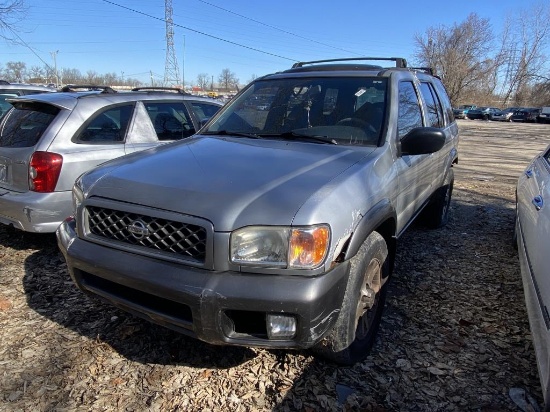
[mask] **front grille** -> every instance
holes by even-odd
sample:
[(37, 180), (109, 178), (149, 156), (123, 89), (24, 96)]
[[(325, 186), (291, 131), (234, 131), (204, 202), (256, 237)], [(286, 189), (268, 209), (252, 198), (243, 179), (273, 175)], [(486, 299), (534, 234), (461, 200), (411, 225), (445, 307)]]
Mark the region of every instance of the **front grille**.
[(89, 232), (102, 238), (120, 242), (127, 245), (133, 245), (143, 247), (149, 250), (163, 252), (167, 254), (181, 256), (201, 262), (205, 261), (207, 233), (206, 229), (198, 225), (163, 219), (156, 217), (93, 206), (87, 206)]

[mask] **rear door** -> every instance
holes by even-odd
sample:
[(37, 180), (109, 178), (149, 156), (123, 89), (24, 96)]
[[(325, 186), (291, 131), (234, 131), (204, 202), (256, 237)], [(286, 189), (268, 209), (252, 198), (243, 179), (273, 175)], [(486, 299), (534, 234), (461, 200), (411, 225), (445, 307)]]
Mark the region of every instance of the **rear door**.
[(61, 109), (47, 104), (35, 102), (14, 103), (15, 108), (5, 115), (0, 123), (0, 189), (18, 192), (27, 192), (29, 188), (28, 177), (28, 164), (36, 146), (44, 134), (48, 133), (48, 129)]
[[(56, 151), (60, 151), (63, 157), (63, 166), (57, 190), (70, 190), (76, 179), (79, 175), (106, 161), (122, 156), (126, 153), (126, 135), (134, 111), (135, 103), (131, 102), (104, 107), (97, 111), (86, 119), (69, 141), (64, 142), (58, 141), (50, 148)], [(71, 113), (71, 117), (82, 115), (76, 110)]]

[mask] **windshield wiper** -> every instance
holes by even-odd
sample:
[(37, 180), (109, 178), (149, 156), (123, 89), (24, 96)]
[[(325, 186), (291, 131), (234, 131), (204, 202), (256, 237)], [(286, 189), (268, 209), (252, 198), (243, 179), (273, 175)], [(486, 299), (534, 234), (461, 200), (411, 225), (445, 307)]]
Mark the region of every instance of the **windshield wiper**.
[(295, 131), (288, 131), (290, 132), (267, 134), (263, 133), (259, 135), (262, 137), (278, 137), (291, 140), (296, 140), (296, 139), (313, 141), (328, 144), (332, 144), (337, 145), (338, 143), (333, 139), (327, 136), (323, 135), (312, 135), (294, 132)]
[(228, 136), (245, 137), (257, 139), (261, 138), (258, 134), (241, 132), (224, 130), (219, 130), (221, 131), (210, 131), (202, 133), (202, 135), (219, 135)]

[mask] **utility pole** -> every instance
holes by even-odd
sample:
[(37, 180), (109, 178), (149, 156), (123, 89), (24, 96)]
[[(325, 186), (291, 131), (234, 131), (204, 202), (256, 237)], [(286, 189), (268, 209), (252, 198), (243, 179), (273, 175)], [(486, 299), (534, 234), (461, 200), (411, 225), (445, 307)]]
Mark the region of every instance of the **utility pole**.
[(50, 53), (52, 57), (54, 62), (54, 66), (56, 82), (56, 87), (59, 87), (59, 78), (58, 74), (57, 67), (56, 57), (59, 52), (59, 50), (57, 50), (55, 51)]

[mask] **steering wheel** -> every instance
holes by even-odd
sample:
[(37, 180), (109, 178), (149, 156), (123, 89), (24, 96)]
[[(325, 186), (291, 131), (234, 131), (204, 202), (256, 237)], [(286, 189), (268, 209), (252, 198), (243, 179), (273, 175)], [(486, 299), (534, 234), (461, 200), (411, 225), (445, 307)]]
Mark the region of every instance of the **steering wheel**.
[(369, 123), (367, 121), (356, 118), (351, 117), (349, 118), (345, 118), (337, 122), (336, 125), (341, 126), (347, 126), (356, 127), (364, 130), (374, 134), (377, 134), (377, 130)]

